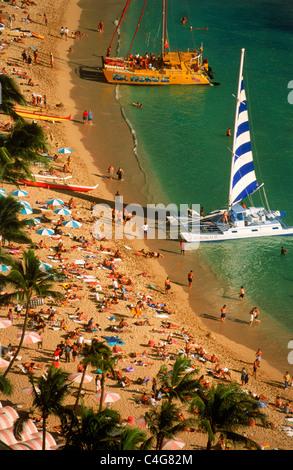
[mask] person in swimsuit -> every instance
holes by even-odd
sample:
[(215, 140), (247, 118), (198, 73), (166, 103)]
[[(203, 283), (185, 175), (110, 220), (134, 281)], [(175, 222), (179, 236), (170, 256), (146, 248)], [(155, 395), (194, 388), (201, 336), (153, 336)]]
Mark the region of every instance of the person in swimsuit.
[(224, 324), (225, 321), (226, 315), (226, 305), (224, 305), (221, 310), (221, 320)]
[(191, 270), (188, 275), (188, 278), (189, 288), (193, 287), (192, 286), (192, 281), (194, 277), (193, 271)]
[(243, 301), (244, 299), (244, 295), (245, 293), (244, 288), (245, 287), (241, 286), (239, 298), (240, 298), (240, 301)]

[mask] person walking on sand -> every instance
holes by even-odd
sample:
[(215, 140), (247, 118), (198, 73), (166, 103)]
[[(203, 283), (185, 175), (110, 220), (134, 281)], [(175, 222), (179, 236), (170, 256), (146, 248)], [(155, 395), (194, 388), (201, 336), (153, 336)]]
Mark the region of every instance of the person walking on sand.
[(244, 299), (245, 291), (243, 286), (241, 286), (239, 297), (240, 301), (243, 301)]
[(254, 309), (254, 319), (255, 323), (260, 323), (259, 317), (258, 319), (260, 313), (258, 309), (257, 308), (256, 306)]
[(54, 68), (54, 57), (52, 51), (50, 54), (50, 64), (51, 68)]
[(192, 269), (188, 274), (188, 280), (189, 288), (193, 287), (192, 286), (192, 283), (194, 276)]
[(68, 40), (69, 31), (67, 26), (64, 31), (64, 33), (66, 41)]
[(148, 227), (148, 225), (146, 221), (142, 227), (144, 236), (144, 239), (147, 239)]
[(87, 125), (88, 119), (88, 114), (86, 110), (83, 112), (82, 119), (83, 117), (83, 122), (86, 126)]
[(60, 36), (62, 40), (64, 36), (64, 27), (62, 26), (60, 30)]
[(92, 125), (93, 117), (93, 112), (90, 110), (88, 113), (88, 121), (89, 125)]
[(250, 319), (249, 326), (252, 326), (254, 319), (254, 309), (251, 310), (249, 316), (250, 314)]
[(289, 372), (287, 371), (284, 376), (284, 388), (287, 389), (291, 381), (291, 378)]
[(259, 366), (259, 362), (256, 358), (253, 364), (253, 375), (256, 380), (257, 377), (257, 370)]
[(117, 171), (118, 180), (122, 180), (124, 172), (122, 168), (120, 166)]
[(180, 246), (181, 254), (184, 255), (185, 253), (185, 243), (183, 239), (181, 239)]
[(224, 323), (226, 318), (226, 305), (224, 305), (221, 309), (221, 319), (222, 323)]
[(171, 285), (169, 277), (167, 277), (167, 279), (165, 281), (165, 294), (169, 294), (168, 293), (171, 288)]
[(98, 25), (98, 32), (103, 32), (104, 25), (102, 21), (100, 21)]
[(112, 179), (114, 171), (114, 169), (113, 165), (110, 165), (108, 169), (108, 176), (110, 180)]

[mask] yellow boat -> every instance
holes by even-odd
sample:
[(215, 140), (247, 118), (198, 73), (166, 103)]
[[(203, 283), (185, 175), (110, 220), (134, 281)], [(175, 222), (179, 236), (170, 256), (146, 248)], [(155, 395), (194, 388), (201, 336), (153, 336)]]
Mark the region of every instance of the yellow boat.
[(164, 85), (211, 85), (213, 77), (212, 72), (207, 60), (202, 58), (202, 47), (198, 50), (179, 51), (177, 52), (171, 51), (167, 39), (167, 0), (162, 0), (162, 16), (163, 20), (162, 27), (161, 50), (159, 55), (154, 56), (153, 54), (141, 56), (137, 53), (134, 57), (130, 52), (144, 12), (147, 0), (145, 0), (136, 31), (129, 51), (126, 58), (111, 57), (111, 46), (119, 27), (128, 7), (130, 0), (127, 0), (127, 2), (108, 49), (105, 57), (103, 57), (103, 72), (106, 79), (109, 83), (120, 84), (153, 86)]
[(72, 115), (65, 117), (44, 114), (38, 109), (34, 111), (34, 110), (29, 111), (25, 109), (21, 109), (17, 107), (14, 108), (14, 109), (16, 113), (17, 114), (25, 119), (40, 120), (57, 122), (70, 121)]

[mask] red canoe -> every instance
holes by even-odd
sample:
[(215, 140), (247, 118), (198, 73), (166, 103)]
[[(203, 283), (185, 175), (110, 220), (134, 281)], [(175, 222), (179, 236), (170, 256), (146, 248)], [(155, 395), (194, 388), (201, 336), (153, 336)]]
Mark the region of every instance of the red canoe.
[(21, 183), (31, 186), (40, 187), (50, 189), (62, 189), (70, 191), (88, 192), (91, 191), (95, 189), (99, 186), (98, 184), (94, 186), (90, 187), (86, 186), (74, 185), (51, 182), (42, 181), (20, 180)]

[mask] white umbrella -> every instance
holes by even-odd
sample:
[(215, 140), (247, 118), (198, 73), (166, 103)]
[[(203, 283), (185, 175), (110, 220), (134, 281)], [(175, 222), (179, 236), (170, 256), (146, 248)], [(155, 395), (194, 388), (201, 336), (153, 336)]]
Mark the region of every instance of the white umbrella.
[(0, 272), (6, 272), (10, 271), (11, 267), (9, 266), (5, 266), (7, 265), (0, 264)]
[[(112, 392), (105, 392), (103, 398), (103, 402), (106, 403), (113, 403), (119, 400), (120, 399), (120, 395), (116, 393)], [(101, 393), (98, 393), (94, 395), (97, 397), (95, 398), (100, 399), (101, 397)]]
[(71, 210), (67, 209), (68, 208), (61, 207), (61, 208), (54, 210), (54, 214), (55, 213), (59, 215), (71, 215)]
[(81, 223), (75, 220), (70, 220), (62, 222), (62, 226), (63, 225), (67, 227), (75, 228), (79, 228), (83, 225)]
[(0, 328), (6, 328), (12, 325), (12, 322), (10, 320), (0, 319)]
[(54, 198), (50, 199), (46, 202), (45, 203), (46, 205), (57, 206), (63, 205), (64, 203), (61, 199), (57, 199)]
[(14, 190), (10, 193), (12, 196), (24, 197), (27, 197), (28, 196), (28, 192), (23, 190), (16, 189)]
[(42, 228), (38, 230), (37, 231), (36, 233), (40, 235), (46, 235), (50, 236), (54, 234), (55, 233), (54, 230), (46, 228)]
[[(23, 392), (30, 395), (33, 393), (33, 387), (26, 387), (22, 389), (22, 393)], [(37, 393), (41, 392), (39, 391), (41, 390), (37, 387), (35, 387)]]
[[(81, 383), (81, 381), (83, 374), (81, 373), (75, 373), (70, 375), (69, 374), (68, 380), (72, 382), (79, 383)], [(85, 374), (84, 378), (83, 383), (88, 383), (92, 381), (93, 377), (88, 374)]]
[[(31, 344), (36, 343), (42, 341), (42, 339), (40, 335), (39, 335), (35, 332), (26, 332), (24, 338), (24, 343)], [(21, 332), (17, 334), (17, 339), (20, 339), (22, 335), (22, 332)]]
[(74, 151), (68, 148), (64, 147), (65, 148), (61, 148), (57, 150), (58, 153), (67, 154), (69, 154), (73, 152)]

